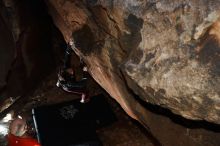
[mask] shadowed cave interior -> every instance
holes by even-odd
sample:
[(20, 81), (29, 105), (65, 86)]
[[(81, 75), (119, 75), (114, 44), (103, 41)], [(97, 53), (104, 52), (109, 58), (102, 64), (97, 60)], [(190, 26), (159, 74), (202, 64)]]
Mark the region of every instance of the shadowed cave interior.
[[(0, 3), (0, 97), (0, 145), (5, 146), (8, 144), (7, 133), (3, 133), (9, 128), (10, 122), (4, 122), (4, 117), (10, 113), (13, 119), (19, 115), (31, 121), (33, 115), (31, 112), (33, 108), (59, 104), (70, 101), (81, 99), (80, 95), (66, 92), (56, 86), (57, 78), (57, 74), (64, 63), (65, 54), (65, 50), (68, 45), (68, 41), (67, 36), (71, 36), (77, 48), (71, 55), (71, 67), (74, 71), (76, 80), (79, 81), (83, 76), (81, 65), (82, 59), (88, 68), (87, 94), (91, 97), (101, 95), (105, 99), (114, 115), (116, 116), (116, 120), (107, 125), (95, 130), (98, 138), (104, 146), (210, 146), (218, 146), (220, 142), (219, 136), (220, 128), (219, 123), (211, 122), (204, 118), (198, 119), (196, 114), (195, 119), (184, 117), (167, 106), (161, 106), (156, 103), (158, 98), (163, 98), (166, 91), (162, 89), (156, 93), (149, 88), (149, 95), (153, 92), (159, 96), (151, 101), (140, 86), (126, 74), (126, 70), (122, 70), (124, 63), (132, 56), (134, 61), (139, 62), (139, 58), (142, 53), (131, 50), (139, 47), (140, 42), (144, 40), (142, 30), (145, 25), (144, 21), (132, 14), (128, 15), (126, 20), (117, 19), (114, 11), (110, 4), (108, 5), (98, 1), (82, 0), (84, 1), (70, 1), (74, 6), (68, 4), (68, 0), (57, 0), (53, 1), (35, 0), (30, 1), (26, 0), (3, 0)], [(203, 44), (204, 48), (200, 53), (201, 61), (204, 65), (211, 58), (210, 63), (216, 63), (212, 71), (212, 75), (217, 78), (219, 67), (218, 51), (219, 47), (218, 42), (215, 44)], [(118, 27), (118, 23), (122, 23), (130, 29), (130, 32), (122, 33), (122, 26)], [(208, 116), (203, 107), (191, 107), (203, 114)], [(121, 31), (121, 34), (116, 34), (107, 27), (115, 25), (116, 30)], [(154, 11), (154, 4), (149, 3), (146, 7), (146, 11)], [(157, 51), (156, 51), (145, 57), (148, 62), (154, 57)], [(214, 106), (213, 101), (207, 99), (207, 110), (209, 104)], [(137, 1), (130, 2), (125, 1), (123, 2), (135, 6)], [(62, 5), (67, 9), (64, 12), (58, 5)], [(139, 68), (150, 73), (150, 68)], [(160, 66), (160, 63), (155, 62), (154, 66)], [(108, 0), (108, 2), (114, 5), (112, 0)], [(36, 133), (32, 135), (37, 140)], [(118, 98), (118, 94), (125, 97)], [(135, 69), (129, 66), (130, 70), (136, 70)], [(208, 53), (203, 53), (209, 48)], [(174, 106), (176, 101), (171, 101)], [(111, 25), (107, 26), (111, 19)], [(110, 48), (107, 52), (104, 48)], [(100, 79), (95, 77), (100, 75)], [(189, 103), (185, 101), (187, 107)], [(136, 12), (140, 9), (135, 8)], [(168, 19), (166, 23), (170, 23)], [(106, 60), (110, 61), (111, 65)]]

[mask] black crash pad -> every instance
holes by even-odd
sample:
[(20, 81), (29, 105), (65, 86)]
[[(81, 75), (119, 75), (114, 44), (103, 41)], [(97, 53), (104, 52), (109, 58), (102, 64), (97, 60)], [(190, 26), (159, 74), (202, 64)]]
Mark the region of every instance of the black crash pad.
[(78, 100), (75, 100), (58, 104), (39, 107), (32, 109), (33, 117), (35, 123), (35, 127), (37, 132), (38, 139), (42, 146), (102, 146), (102, 145), (96, 133), (96, 129), (105, 126), (107, 126), (116, 120), (116, 118), (110, 107), (103, 96), (104, 95), (99, 95), (91, 98), (90, 102), (83, 104)]

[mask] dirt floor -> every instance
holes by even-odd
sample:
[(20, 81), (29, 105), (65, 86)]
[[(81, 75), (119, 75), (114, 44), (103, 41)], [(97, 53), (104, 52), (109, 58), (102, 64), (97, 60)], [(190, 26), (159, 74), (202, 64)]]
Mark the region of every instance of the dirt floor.
[[(90, 95), (104, 94), (106, 96), (107, 100), (112, 108), (118, 119), (118, 120), (111, 125), (97, 130), (97, 133), (104, 146), (154, 146), (153, 142), (149, 133), (139, 124), (126, 115), (126, 114), (118, 104), (111, 98), (91, 79), (90, 79), (88, 84), (89, 86), (88, 90), (89, 88)], [(44, 105), (59, 103), (66, 101), (72, 100), (77, 98), (81, 98), (77, 95), (72, 94), (64, 91), (63, 90), (56, 87), (56, 75), (55, 73), (49, 77), (36, 89), (32, 95), (25, 100), (26, 104), (18, 106), (16, 106), (21, 108), (17, 109), (14, 109), (14, 113), (15, 112), (22, 115), (30, 116), (30, 112), (33, 107)]]

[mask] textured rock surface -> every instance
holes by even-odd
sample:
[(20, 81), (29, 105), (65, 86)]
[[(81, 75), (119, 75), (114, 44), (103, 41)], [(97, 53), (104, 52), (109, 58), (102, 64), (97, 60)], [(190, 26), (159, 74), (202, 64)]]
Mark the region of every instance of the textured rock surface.
[[(172, 146), (176, 145), (181, 146), (218, 146), (220, 142), (219, 135), (220, 130), (219, 125), (214, 125), (203, 122), (194, 122), (175, 117), (164, 109), (150, 105), (153, 104), (158, 105), (168, 109), (175, 113), (190, 119), (195, 119), (204, 120), (215, 123), (220, 123), (219, 92), (218, 86), (219, 80), (219, 40), (220, 36), (219, 31), (219, 0), (210, 1), (206, 0), (177, 1), (153, 0), (112, 0), (46, 0), (50, 14), (53, 18), (55, 24), (59, 28), (67, 42), (73, 37), (76, 45), (75, 51), (85, 62), (88, 66), (90, 73), (93, 77), (122, 107), (130, 116), (139, 121), (164, 145), (168, 146)], [(38, 11), (43, 7), (34, 7), (41, 0), (20, 0), (14, 4), (15, 0), (5, 0), (3, 4), (10, 11), (6, 14), (11, 14), (8, 21), (4, 20), (12, 32), (11, 36), (16, 40), (15, 46), (22, 50), (16, 62), (12, 67), (12, 74), (8, 80), (4, 79), (0, 81), (7, 82), (7, 90), (9, 94), (13, 92), (19, 94), (32, 86), (28, 85), (34, 84), (42, 77), (43, 73), (53, 67), (55, 60), (50, 58), (52, 53), (49, 48), (51, 47), (51, 38), (56, 35), (51, 32), (50, 28), (53, 27), (43, 11)], [(30, 87), (24, 89), (23, 85)], [(9, 65), (11, 60), (7, 60)]]
[[(206, 128), (210, 130), (210, 124), (194, 123), (195, 127), (190, 124), (179, 124), (188, 122), (184, 120), (180, 123), (167, 117), (156, 115), (153, 111), (149, 112), (149, 105), (140, 104), (139, 97), (143, 101), (166, 108), (177, 114), (189, 119), (204, 120), (215, 123), (220, 123), (220, 101), (218, 85), (219, 81), (219, 11), (220, 1), (216, 0), (212, 1), (204, 0), (181, 1), (149, 0), (79, 0), (45, 0), (48, 6), (50, 14), (53, 18), (54, 22), (63, 34), (67, 42), (72, 38), (74, 38), (76, 48), (73, 47), (74, 51), (85, 61), (88, 66), (91, 75), (122, 107), (131, 117), (138, 120), (156, 136), (163, 145), (167, 145), (172, 146), (177, 144), (181, 146), (190, 145), (194, 146), (215, 145), (219, 145), (219, 134), (214, 132), (199, 128)], [(216, 129), (218, 133), (219, 126)]]
[[(133, 91), (137, 94), (145, 101), (162, 106), (169, 109), (173, 112), (190, 119), (204, 119), (211, 122), (220, 123), (220, 94), (219, 89), (220, 77), (219, 54), (220, 48), (219, 31), (220, 27), (219, 22), (219, 11), (220, 1), (195, 1), (181, 1), (175, 2), (159, 1), (155, 3), (155, 9), (149, 9), (147, 13), (136, 15), (144, 20), (143, 26), (141, 26), (140, 34), (142, 39), (136, 48), (132, 50), (122, 68), (132, 84), (128, 84), (132, 90), (135, 84), (141, 88)], [(138, 4), (141, 8), (143, 11), (146, 7), (142, 8), (143, 4)]]
[(57, 31), (56, 30), (52, 22), (45, 9), (43, 1), (33, 0), (35, 1), (19, 0), (21, 1), (7, 0), (2, 0), (0, 3), (0, 30), (1, 28), (0, 44), (0, 97), (20, 96), (25, 94), (31, 91), (37, 84), (41, 80), (56, 66), (56, 61), (54, 57), (54, 50), (52, 50), (52, 42)]
[(219, 72), (220, 74), (219, 58), (220, 26), (219, 11), (220, 1), (201, 1), (197, 0), (189, 1), (163, 1), (165, 0), (153, 1), (129, 0), (123, 1), (117, 0), (97, 1), (93, 0), (81, 1), (73, 1), (57, 0), (55, 1), (49, 1), (50, 11), (55, 21), (67, 40), (72, 37), (72, 31), (75, 40), (78, 54), (87, 60), (92, 76), (117, 100), (122, 100), (123, 108), (132, 114), (128, 106), (124, 102), (128, 97), (127, 93), (123, 93), (125, 83), (121, 75), (120, 70), (122, 71), (126, 79), (131, 90), (141, 97), (144, 101), (164, 107), (169, 109), (175, 113), (190, 119), (205, 120), (216, 123), (220, 123), (220, 101), (218, 84), (220, 83)]

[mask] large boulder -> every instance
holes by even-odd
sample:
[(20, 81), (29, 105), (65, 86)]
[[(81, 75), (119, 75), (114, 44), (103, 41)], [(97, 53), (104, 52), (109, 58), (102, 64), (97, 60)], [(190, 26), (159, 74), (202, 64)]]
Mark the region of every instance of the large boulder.
[(102, 87), (118, 101), (129, 113), (129, 107), (125, 104), (130, 95), (127, 90), (126, 85), (128, 85), (131, 91), (138, 95), (144, 101), (169, 109), (173, 112), (189, 119), (202, 120), (220, 124), (220, 94), (218, 86), (220, 82), (220, 62), (219, 58), (220, 48), (219, 44), (220, 40), (220, 15), (219, 11), (220, 1), (192, 0), (194, 1), (167, 1), (161, 0), (157, 1), (145, 0), (127, 0), (123, 1), (117, 0), (108, 0), (102, 1), (92, 0), (80, 1), (48, 0), (48, 5), (55, 22), (62, 32), (67, 41), (73, 37), (75, 41), (77, 49), (75, 50), (81, 57), (85, 59), (90, 69), (91, 74)]
[[(192, 120), (205, 120), (214, 123), (220, 124), (220, 102), (218, 85), (219, 81), (219, 52), (220, 26), (219, 17), (220, 1), (216, 0), (167, 1), (163, 0), (95, 0), (45, 0), (48, 6), (49, 11), (55, 23), (62, 33), (67, 42), (74, 37), (76, 49), (73, 45), (74, 51), (83, 59), (88, 66), (89, 72), (93, 77), (122, 107), (131, 117), (142, 123), (163, 145), (170, 146), (176, 145), (181, 146), (218, 146), (220, 142), (219, 135), (220, 130), (219, 126), (206, 122), (194, 122), (181, 118), (173, 113)], [(49, 17), (41, 0), (2, 0), (0, 4), (0, 25), (0, 30), (5, 37), (0, 37), (1, 58), (0, 88), (5, 87), (7, 96), (15, 96), (24, 94), (34, 87), (39, 81), (56, 66), (52, 48), (56, 40), (51, 40), (58, 34), (53, 31), (55, 29)]]
[[(176, 145), (182, 146), (189, 145), (195, 146), (196, 145), (219, 145), (219, 134), (211, 131), (212, 127), (219, 132), (219, 127), (208, 123), (190, 122), (184, 119), (179, 122), (174, 121), (169, 117), (155, 114), (154, 111), (166, 111), (172, 115), (169, 111), (191, 120), (205, 120), (214, 123), (220, 124), (220, 94), (218, 86), (220, 82), (220, 62), (219, 58), (220, 48), (219, 44), (220, 40), (220, 15), (219, 11), (220, 7), (220, 0), (215, 0), (211, 1), (205, 0), (192, 0), (190, 1), (180, 0), (100, 0), (45, 0), (48, 6), (49, 11), (55, 23), (62, 33), (67, 42), (74, 38), (76, 48), (73, 46), (74, 51), (85, 61), (93, 78), (114, 98), (131, 117), (138, 120), (160, 140), (162, 144), (171, 146)], [(182, 124), (188, 122), (192, 124)], [(199, 128), (206, 128), (207, 130)]]

